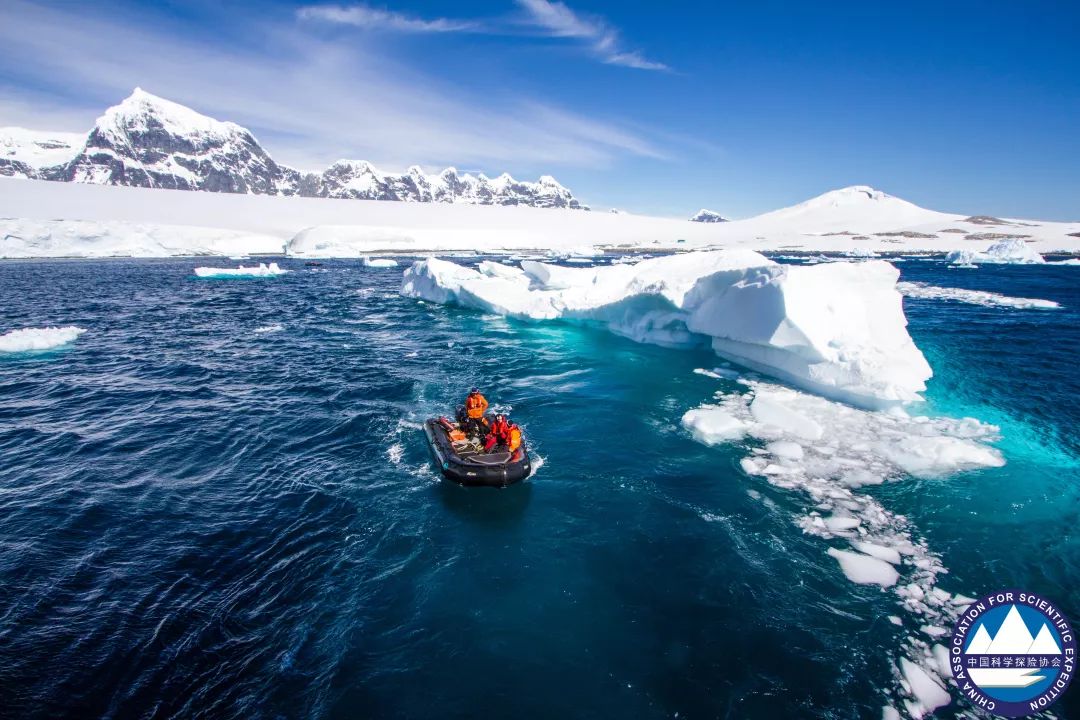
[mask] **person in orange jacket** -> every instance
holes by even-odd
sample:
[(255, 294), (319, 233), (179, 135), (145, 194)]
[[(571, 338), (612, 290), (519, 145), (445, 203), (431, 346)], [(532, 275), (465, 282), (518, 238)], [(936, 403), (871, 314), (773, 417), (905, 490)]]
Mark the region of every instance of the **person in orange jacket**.
[(464, 406), (459, 409), (458, 418), (462, 430), (469, 436), (483, 437), (488, 433), (490, 425), (485, 415), (489, 403), (477, 387), (473, 387), (467, 397)]
[(522, 437), (520, 428), (515, 424), (508, 421), (505, 415), (499, 414), (492, 425), (484, 446), (485, 452), (491, 452), (495, 448), (512, 453), (521, 446)]

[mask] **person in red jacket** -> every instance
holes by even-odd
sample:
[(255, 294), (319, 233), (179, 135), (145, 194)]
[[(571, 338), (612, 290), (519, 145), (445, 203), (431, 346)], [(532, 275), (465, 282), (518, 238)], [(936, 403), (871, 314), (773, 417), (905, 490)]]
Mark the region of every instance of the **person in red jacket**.
[(487, 453), (495, 450), (513, 453), (521, 446), (522, 439), (521, 430), (516, 424), (509, 422), (505, 415), (498, 414), (492, 424), (491, 430), (485, 441), (484, 449)]

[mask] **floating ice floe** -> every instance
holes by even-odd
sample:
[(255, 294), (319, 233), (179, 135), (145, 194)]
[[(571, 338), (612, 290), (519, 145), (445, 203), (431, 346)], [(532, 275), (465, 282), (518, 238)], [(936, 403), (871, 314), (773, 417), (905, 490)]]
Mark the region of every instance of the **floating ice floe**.
[(1066, 260), (1054, 261), (1047, 261), (1047, 264), (1061, 266), (1080, 266), (1080, 258), (1071, 258)]
[(361, 266), (375, 268), (384, 268), (397, 267), (398, 263), (396, 260), (388, 258), (375, 258), (366, 256), (361, 259)]
[(267, 334), (280, 332), (284, 330), (284, 326), (281, 324), (273, 324), (259, 327), (253, 330), (253, 333), (258, 334)]
[(277, 262), (273, 262), (268, 265), (260, 262), (257, 267), (250, 267), (242, 266), (235, 268), (197, 267), (194, 271), (197, 276), (203, 278), (233, 278), (256, 277), (270, 277), (282, 275), (288, 272), (278, 266)]
[(958, 266), (971, 266), (981, 264), (1045, 264), (1045, 259), (1022, 239), (1015, 238), (1003, 240), (990, 246), (987, 250), (982, 252), (970, 250), (956, 250), (949, 252), (946, 256), (946, 262)]
[(989, 444), (997, 439), (999, 429), (976, 420), (917, 416), (897, 406), (883, 411), (863, 410), (767, 382), (742, 381), (747, 390), (719, 396), (717, 402), (689, 410), (681, 421), (696, 439), (707, 444), (742, 443), (747, 453), (739, 464), (746, 473), (806, 499), (807, 506), (794, 521), (805, 532), (829, 542), (826, 551), (849, 581), (890, 589), (905, 611), (917, 617), (920, 630), (905, 637), (899, 681), (905, 695), (904, 706), (911, 717), (922, 717), (951, 699), (945, 688), (949, 674), (947, 653), (939, 640), (971, 598), (939, 590), (936, 579), (947, 571), (925, 543), (915, 539), (906, 519), (891, 512), (858, 488), (910, 476), (932, 479), (960, 471), (1003, 466), (1002, 453)]
[(1060, 304), (1054, 301), (1032, 298), (1013, 297), (991, 292), (966, 289), (933, 286), (923, 282), (897, 282), (897, 289), (905, 296), (915, 298), (949, 300), (990, 307), (1006, 307), (1020, 309), (1052, 309), (1061, 308)]
[(43, 351), (56, 348), (71, 343), (87, 330), (74, 326), (58, 327), (34, 328), (13, 330), (0, 335), (0, 353), (13, 353)]
[(886, 262), (832, 263), (809, 267), (778, 264), (751, 250), (731, 249), (661, 257), (626, 265), (572, 268), (524, 260), (517, 269), (485, 261), (477, 270), (434, 258), (414, 263), (404, 274), (401, 294), (441, 303), (456, 303), (494, 313), (526, 319), (560, 319), (598, 324), (613, 332), (638, 341), (674, 347), (711, 346), (720, 356), (815, 392), (860, 406), (881, 407), (916, 400), (932, 372), (907, 332), (901, 297), (895, 288), (898, 270)]

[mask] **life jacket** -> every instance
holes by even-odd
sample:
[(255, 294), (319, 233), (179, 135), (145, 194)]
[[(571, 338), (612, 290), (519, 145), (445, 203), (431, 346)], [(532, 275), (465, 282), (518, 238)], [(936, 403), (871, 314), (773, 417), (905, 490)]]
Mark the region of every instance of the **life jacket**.
[(512, 452), (516, 450), (521, 444), (521, 433), (520, 428), (516, 425), (503, 420), (501, 423), (496, 423), (492, 428), (491, 433), (496, 439), (499, 444), (504, 445)]
[(488, 402), (482, 394), (478, 393), (473, 393), (468, 396), (465, 403), (466, 411), (469, 418), (476, 419), (482, 418), (488, 406)]

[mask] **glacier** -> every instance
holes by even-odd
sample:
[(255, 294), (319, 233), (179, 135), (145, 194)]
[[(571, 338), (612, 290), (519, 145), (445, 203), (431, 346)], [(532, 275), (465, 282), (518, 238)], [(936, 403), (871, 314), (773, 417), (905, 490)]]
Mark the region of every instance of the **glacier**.
[[(292, 256), (358, 258), (364, 255), (417, 254), (463, 251), (515, 254), (556, 253), (560, 254), (647, 253), (725, 248), (842, 252), (868, 256), (882, 252), (934, 252), (980, 249), (987, 246), (968, 239), (989, 227), (958, 216), (926, 210), (870, 189), (857, 187), (831, 191), (804, 204), (751, 218), (720, 223), (688, 222), (684, 219), (518, 206), (493, 206), (432, 202), (393, 202), (186, 191), (29, 180), (0, 177), (0, 257), (55, 257), (284, 254)], [(1022, 227), (1036, 253), (1080, 253), (1080, 223), (1026, 222)], [(109, 236), (107, 250), (94, 238)], [(1016, 232), (1008, 220), (999, 230)], [(145, 236), (160, 238), (148, 247)]]
[(249, 254), (282, 254), (284, 244), (273, 236), (257, 233), (206, 227), (135, 222), (105, 221), (6, 219), (0, 218), (0, 259), (39, 258), (171, 257), (176, 256), (245, 256)]
[(538, 320), (558, 319), (596, 323), (636, 341), (675, 347), (709, 346), (722, 357), (825, 396), (864, 407), (880, 408), (918, 400), (932, 369), (907, 333), (901, 298), (895, 287), (899, 272), (887, 262), (838, 263), (810, 266), (780, 265), (751, 250), (719, 250), (654, 258), (637, 263), (583, 268), (572, 268), (526, 260), (516, 268), (486, 261), (476, 269), (433, 258), (417, 262), (404, 272), (401, 294), (441, 303), (455, 303), (513, 317)]

